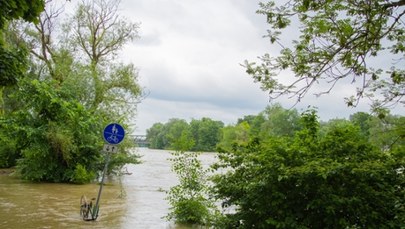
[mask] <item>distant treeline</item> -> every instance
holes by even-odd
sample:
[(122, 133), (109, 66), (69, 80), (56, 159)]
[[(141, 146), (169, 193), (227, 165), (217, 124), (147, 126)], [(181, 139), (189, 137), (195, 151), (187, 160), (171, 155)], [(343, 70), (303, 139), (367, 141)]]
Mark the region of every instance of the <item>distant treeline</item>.
[(155, 123), (152, 127), (147, 130), (147, 139), (149, 142), (149, 148), (156, 149), (173, 149), (175, 140), (180, 138), (182, 135), (186, 135), (190, 141), (194, 146), (190, 149), (193, 151), (207, 151), (205, 152), (215, 151), (217, 145), (221, 138), (221, 131), (224, 127), (224, 123), (220, 121), (215, 121), (209, 118), (203, 118), (200, 120), (193, 120), (189, 123), (182, 119), (172, 118), (166, 124), (159, 123)]
[[(193, 143), (192, 151), (201, 151), (210, 152), (217, 151), (219, 146), (222, 149), (231, 149), (233, 145), (241, 145), (246, 144), (255, 137), (263, 139), (267, 136), (294, 137), (297, 132), (303, 129), (303, 125), (300, 121), (301, 114), (295, 109), (284, 109), (280, 104), (276, 104), (266, 107), (263, 111), (256, 115), (250, 115), (239, 118), (235, 124), (225, 126), (222, 121), (216, 121), (206, 117), (199, 120), (193, 120), (189, 123), (182, 119), (173, 118), (166, 123), (155, 123), (152, 127), (147, 130), (147, 139), (150, 143), (149, 148), (156, 149), (173, 149), (177, 138), (186, 136)], [(365, 138), (375, 143), (382, 149), (389, 147), (398, 140), (396, 129), (405, 124), (405, 117), (392, 115), (387, 115), (383, 118), (364, 112), (358, 112), (353, 114), (348, 119), (334, 119), (320, 123), (320, 132), (324, 133), (336, 125), (351, 124), (357, 127)]]

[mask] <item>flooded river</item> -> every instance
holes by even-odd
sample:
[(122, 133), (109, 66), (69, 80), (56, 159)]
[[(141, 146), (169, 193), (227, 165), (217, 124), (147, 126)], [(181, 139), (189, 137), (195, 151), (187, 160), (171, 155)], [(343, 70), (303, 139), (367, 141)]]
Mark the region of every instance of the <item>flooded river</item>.
[[(0, 228), (98, 228), (174, 228), (179, 229), (188, 227), (176, 225), (167, 221), (163, 218), (168, 212), (169, 207), (165, 199), (167, 190), (178, 182), (176, 176), (171, 170), (170, 162), (166, 159), (172, 156), (168, 151), (137, 148), (137, 154), (142, 155), (143, 164), (128, 165), (127, 170), (132, 175), (125, 175), (118, 179), (107, 179), (100, 200), (100, 212), (97, 221), (83, 221), (79, 214), (80, 198), (83, 194), (90, 198), (97, 196), (99, 185), (95, 184), (82, 185), (30, 183), (5, 175), (0, 175)], [(213, 163), (215, 159), (215, 155), (211, 153), (205, 153), (200, 156), (201, 161), (206, 165)]]

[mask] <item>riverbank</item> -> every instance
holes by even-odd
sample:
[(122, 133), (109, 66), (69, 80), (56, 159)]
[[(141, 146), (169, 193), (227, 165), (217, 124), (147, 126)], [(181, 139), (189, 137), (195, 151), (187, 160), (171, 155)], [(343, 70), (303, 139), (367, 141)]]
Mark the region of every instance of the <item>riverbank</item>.
[(1, 169), (0, 170), (0, 175), (10, 175), (15, 172), (15, 169), (13, 168), (3, 168)]

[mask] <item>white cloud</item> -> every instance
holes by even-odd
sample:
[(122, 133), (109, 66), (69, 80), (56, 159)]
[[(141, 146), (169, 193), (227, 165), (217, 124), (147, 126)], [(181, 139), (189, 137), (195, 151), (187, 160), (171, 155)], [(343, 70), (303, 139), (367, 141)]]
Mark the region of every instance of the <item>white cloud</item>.
[[(141, 22), (140, 34), (141, 38), (125, 48), (122, 53), (122, 57), (126, 62), (131, 62), (139, 68), (140, 82), (151, 94), (138, 106), (138, 115), (134, 121), (137, 128), (135, 132), (141, 134), (154, 123), (167, 121), (171, 118), (180, 118), (188, 120), (208, 117), (228, 123), (234, 123), (237, 119), (250, 114), (256, 114), (263, 110), (268, 103), (268, 94), (260, 90), (260, 85), (254, 83), (252, 78), (246, 74), (244, 68), (239, 65), (245, 60), (256, 61), (257, 57), (272, 51), (268, 39), (262, 37), (266, 34), (267, 26), (265, 16), (254, 13), (258, 8), (258, 1), (244, 0), (207, 0), (203, 1), (191, 0), (186, 1), (182, 0), (123, 0), (121, 4), (122, 14), (134, 22)], [(325, 119), (339, 117), (346, 117), (350, 114), (360, 110), (368, 111), (366, 106), (353, 109), (348, 109), (344, 103), (343, 98), (348, 85), (342, 84), (330, 94), (317, 98), (310, 94), (295, 108), (304, 109), (309, 105), (318, 106), (320, 118)], [(287, 109), (296, 102), (292, 99), (282, 98), (278, 101)]]

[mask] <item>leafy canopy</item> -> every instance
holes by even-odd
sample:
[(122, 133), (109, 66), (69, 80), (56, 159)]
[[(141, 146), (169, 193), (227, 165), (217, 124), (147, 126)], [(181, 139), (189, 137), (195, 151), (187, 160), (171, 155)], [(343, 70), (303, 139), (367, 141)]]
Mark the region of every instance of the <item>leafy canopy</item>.
[(22, 19), (28, 22), (38, 22), (37, 18), (44, 9), (45, 4), (44, 0), (0, 0), (0, 94), (1, 96), (2, 86), (8, 86), (17, 84), (17, 79), (23, 75), (26, 68), (26, 64), (25, 59), (26, 55), (25, 50), (15, 49), (9, 48), (6, 41), (5, 41), (3, 28), (4, 29), (9, 21), (17, 19)]
[(30, 22), (37, 22), (37, 18), (40, 13), (44, 10), (45, 0), (0, 0), (0, 28), (3, 28), (6, 22), (10, 20), (17, 19), (23, 19)]
[(209, 225), (214, 220), (214, 216), (217, 212), (214, 204), (208, 197), (208, 191), (207, 176), (208, 170), (204, 169), (198, 157), (199, 154), (194, 152), (187, 152), (193, 147), (194, 143), (188, 132), (183, 131), (179, 137), (173, 142), (173, 146), (176, 151), (172, 152), (172, 157), (168, 159), (172, 162), (172, 171), (176, 173), (179, 181), (178, 185), (171, 187), (167, 194), (166, 198), (170, 205), (169, 212), (165, 219), (171, 220), (175, 220), (176, 223), (190, 224)]
[[(114, 121), (124, 124), (136, 110), (142, 91), (137, 81), (137, 72), (133, 64), (124, 64), (116, 60), (117, 52), (122, 49), (123, 45), (135, 38), (137, 33), (137, 25), (121, 18), (117, 13), (119, 1), (98, 0), (96, 1), (80, 1), (75, 15), (67, 17), (65, 23), (70, 22), (68, 28), (58, 20), (63, 12), (63, 6), (59, 8), (47, 1), (46, 11), (36, 19), (37, 24), (11, 23), (5, 32), (4, 38), (8, 46), (22, 53), (25, 49), (30, 52), (29, 58), (25, 55), (20, 58), (26, 62), (19, 64), (6, 60), (0, 61), (0, 65), (10, 65), (3, 77), (10, 75), (22, 75), (15, 79), (15, 84), (0, 91), (1, 118), (0, 129), (10, 136), (1, 135), (1, 142), (5, 144), (0, 149), (0, 166), (8, 167), (16, 165), (23, 179), (39, 181), (85, 183), (94, 179), (98, 172), (103, 169), (104, 158), (100, 151), (103, 143), (100, 132), (107, 123)], [(113, 155), (109, 165), (109, 172), (115, 172), (127, 163), (138, 163), (137, 156), (129, 152), (130, 140), (126, 140), (120, 147), (120, 153)], [(82, 44), (78, 38), (91, 42)], [(12, 81), (0, 79), (0, 83)], [(95, 55), (85, 55), (88, 51)], [(8, 56), (0, 53), (1, 58)], [(18, 52), (9, 52), (18, 56)]]
[(311, 110), (303, 113), (300, 120), (302, 129), (296, 132), (294, 137), (275, 135), (262, 139), (254, 138), (247, 144), (235, 146), (232, 151), (220, 151), (219, 156), (219, 162), (213, 167), (225, 172), (214, 175), (213, 179), (214, 183), (213, 194), (222, 202), (222, 206), (231, 209), (224, 217), (221, 228), (399, 228), (403, 225), (404, 209), (404, 185), (405, 179), (403, 171), (404, 157), (398, 152), (403, 152), (403, 147), (384, 152), (370, 142), (364, 137), (359, 125), (348, 122), (339, 122), (329, 127), (325, 134), (320, 134), (321, 127), (315, 111)]
[[(266, 54), (260, 58), (260, 64), (246, 61), (245, 65), (247, 73), (251, 75), (255, 81), (261, 83), (263, 90), (269, 91), (271, 99), (286, 95), (297, 98), (298, 103), (317, 84), (327, 84), (326, 88), (316, 89), (315, 94), (320, 95), (331, 92), (337, 82), (347, 78), (356, 83), (357, 90), (345, 99), (348, 106), (356, 106), (361, 98), (368, 97), (373, 103), (372, 108), (376, 110), (400, 103), (404, 104), (405, 86), (404, 52), (405, 48), (405, 31), (403, 19), (405, 12), (405, 0), (394, 1), (380, 0), (352, 1), (346, 0), (295, 0), (291, 1), (270, 1), (260, 4), (259, 14), (265, 15), (270, 28), (267, 36), (273, 44), (278, 44), (281, 49), (278, 56)], [(293, 73), (294, 79), (289, 82), (277, 77), (288, 71)]]

